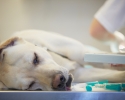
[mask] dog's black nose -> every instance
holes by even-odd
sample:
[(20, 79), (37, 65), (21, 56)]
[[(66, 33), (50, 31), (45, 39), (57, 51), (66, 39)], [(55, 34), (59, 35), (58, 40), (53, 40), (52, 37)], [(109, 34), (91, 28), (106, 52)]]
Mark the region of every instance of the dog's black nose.
[(65, 88), (66, 83), (66, 79), (65, 78), (62, 74), (56, 74), (55, 78), (53, 79), (53, 83), (52, 84), (54, 89), (59, 90), (63, 90), (61, 89)]
[(64, 83), (66, 80), (64, 76), (62, 74), (60, 77), (60, 82)]
[(60, 82), (58, 86), (58, 89), (63, 89), (64, 88), (66, 79), (65, 78), (62, 74), (60, 77)]

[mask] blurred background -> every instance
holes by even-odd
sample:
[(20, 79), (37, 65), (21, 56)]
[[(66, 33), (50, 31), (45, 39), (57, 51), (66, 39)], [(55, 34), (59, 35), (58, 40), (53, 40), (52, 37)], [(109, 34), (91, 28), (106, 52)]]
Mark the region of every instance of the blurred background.
[[(85, 44), (94, 46), (102, 50), (109, 51), (109, 47), (106, 46), (100, 43), (96, 40), (91, 37), (89, 33), (89, 27), (94, 15), (97, 11), (103, 4), (106, 1), (104, 0), (0, 0), (0, 41), (2, 41), (10, 36), (13, 32), (29, 29), (37, 29), (49, 31), (56, 32), (75, 39)], [(125, 33), (125, 29), (121, 29), (123, 30), (119, 30), (123, 33)]]

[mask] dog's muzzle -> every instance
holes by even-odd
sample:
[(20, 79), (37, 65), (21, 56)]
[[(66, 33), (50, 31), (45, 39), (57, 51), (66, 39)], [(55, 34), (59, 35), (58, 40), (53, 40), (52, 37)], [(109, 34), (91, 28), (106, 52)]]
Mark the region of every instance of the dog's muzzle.
[(73, 78), (74, 77), (70, 74), (67, 82), (65, 78), (62, 74), (58, 74), (56, 75), (55, 76), (53, 80), (52, 85), (52, 86), (54, 90), (59, 91), (70, 91), (71, 89), (71, 85)]

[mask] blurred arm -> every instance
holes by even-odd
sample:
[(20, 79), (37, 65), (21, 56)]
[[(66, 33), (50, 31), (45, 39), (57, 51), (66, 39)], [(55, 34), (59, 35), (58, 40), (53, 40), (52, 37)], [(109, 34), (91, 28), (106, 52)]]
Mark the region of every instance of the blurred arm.
[(115, 38), (114, 34), (110, 33), (102, 26), (98, 20), (95, 19), (97, 18), (94, 18), (91, 24), (90, 29), (90, 35), (98, 40), (102, 41), (103, 42), (109, 42), (116, 41), (116, 36)]

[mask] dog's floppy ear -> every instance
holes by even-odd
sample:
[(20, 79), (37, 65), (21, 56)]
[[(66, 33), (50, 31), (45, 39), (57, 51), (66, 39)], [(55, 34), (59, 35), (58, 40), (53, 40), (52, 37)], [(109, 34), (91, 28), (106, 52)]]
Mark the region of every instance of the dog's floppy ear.
[[(18, 37), (14, 37), (14, 38), (9, 39), (1, 44), (0, 45), (0, 56), (1, 54), (3, 50), (3, 49), (7, 48), (11, 46), (14, 46), (14, 44), (19, 38)], [(0, 58), (1, 60), (1, 56)]]

